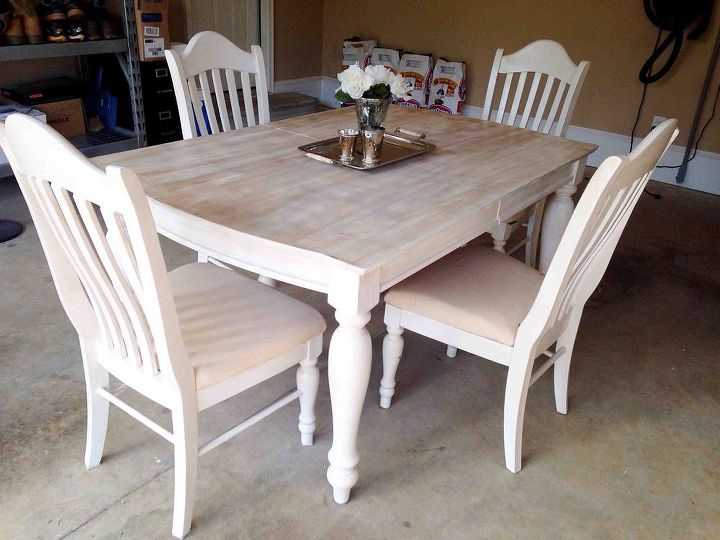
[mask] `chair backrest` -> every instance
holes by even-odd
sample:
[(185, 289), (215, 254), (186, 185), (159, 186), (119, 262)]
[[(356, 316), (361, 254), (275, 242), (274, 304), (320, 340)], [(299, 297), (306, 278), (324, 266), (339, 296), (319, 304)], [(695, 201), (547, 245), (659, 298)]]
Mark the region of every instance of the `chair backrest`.
[(147, 387), (155, 382), (186, 384), (191, 376), (167, 273), (149, 205), (136, 175), (128, 169), (109, 167), (103, 172), (50, 127), (26, 115), (14, 114), (9, 117), (0, 139), (28, 205), (45, 252), (60, 299), (84, 346), (100, 347), (103, 366), (128, 384), (139, 383)]
[[(250, 75), (254, 75), (259, 124), (269, 123), (269, 105), (265, 66), (261, 47), (253, 45), (250, 53), (244, 51), (220, 34), (212, 31), (203, 31), (193, 36), (186, 46), (177, 45), (165, 52), (174, 87), (184, 139), (188, 139), (196, 136), (242, 128), (243, 124), (236, 80), (236, 73), (240, 74), (247, 127), (256, 125)], [(231, 110), (230, 116), (225, 97), (226, 88)]]
[(645, 187), (653, 170), (678, 133), (676, 119), (669, 119), (654, 129), (629, 156), (613, 156), (606, 159), (599, 167), (587, 186), (564, 233), (533, 306), (518, 330), (518, 340), (523, 339), (527, 343), (536, 342), (549, 332), (556, 334), (561, 330), (573, 310), (582, 310), (586, 302), (597, 286), (606, 270), (615, 248), (635, 206)]
[[(578, 65), (574, 64), (563, 47), (555, 41), (547, 40), (538, 40), (509, 55), (504, 55), (503, 49), (498, 49), (495, 56), (482, 113), (483, 119), (560, 136), (565, 136), (577, 99), (590, 63), (582, 60)], [(496, 89), (500, 84), (500, 75), (505, 75), (501, 93), (497, 99)], [(492, 116), (494, 102), (499, 99), (496, 115)], [(528, 76), (533, 76), (529, 89), (527, 88)]]

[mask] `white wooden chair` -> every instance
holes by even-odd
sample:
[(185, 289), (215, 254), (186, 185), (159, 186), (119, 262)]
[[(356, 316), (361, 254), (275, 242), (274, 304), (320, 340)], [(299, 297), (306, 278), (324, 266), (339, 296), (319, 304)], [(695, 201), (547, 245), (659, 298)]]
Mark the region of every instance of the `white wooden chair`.
[[(184, 139), (243, 128), (243, 122), (235, 74), (240, 76), (245, 112), (245, 126), (256, 126), (255, 112), (250, 75), (254, 75), (259, 124), (269, 123), (269, 107), (266, 75), (262, 49), (254, 44), (249, 53), (241, 49), (219, 33), (211, 31), (203, 31), (193, 36), (187, 45), (177, 44), (172, 48), (165, 51), (176, 97)], [(225, 98), (226, 88), (230, 105), (230, 112)]]
[[(553, 365), (556, 410), (564, 415), (567, 411), (567, 386), (572, 350), (584, 305), (602, 277), (628, 219), (649, 178), (651, 172), (677, 133), (675, 120), (668, 120), (655, 129), (629, 156), (607, 158), (590, 181), (573, 215), (545, 277), (536, 270), (507, 255), (482, 246), (461, 249), (391, 289), (386, 295), (385, 321), (388, 331), (383, 344), (384, 371), (380, 388), (380, 405), (388, 409), (395, 389), (395, 376), (403, 347), (402, 331), (408, 329), (509, 367), (506, 385), (504, 412), (504, 442), (506, 467), (513, 472), (520, 471), (523, 418), (528, 388)], [(544, 355), (550, 357), (533, 371), (535, 359)]]
[[(247, 126), (255, 126), (256, 122), (250, 75), (254, 75), (258, 109), (258, 118), (260, 125), (270, 122), (267, 82), (262, 49), (256, 45), (251, 46), (251, 53), (242, 50), (221, 34), (211, 31), (203, 31), (193, 36), (188, 44), (173, 43), (171, 49), (164, 50), (173, 83), (184, 139), (243, 128), (243, 122), (236, 81), (236, 73), (240, 76)], [(221, 267), (228, 268), (224, 263), (199, 252), (198, 257), (199, 262), (211, 262)], [(260, 275), (257, 280), (273, 288), (277, 286), (276, 280)], [(226, 102), (225, 88), (229, 94)], [(227, 101), (231, 104), (229, 113)]]
[[(482, 119), (558, 136), (565, 136), (581, 88), (590, 64), (586, 60), (575, 66), (562, 45), (550, 40), (538, 40), (509, 55), (505, 55), (503, 49), (498, 49), (495, 56), (482, 113)], [(492, 232), (494, 249), (502, 253), (512, 254), (525, 245), (525, 263), (536, 268), (539, 236), (545, 204), (544, 198), (530, 208), (518, 213), (510, 221), (498, 224)], [(522, 240), (510, 248), (505, 247), (512, 233), (520, 227), (527, 228)], [(456, 357), (457, 349), (448, 345), (447, 356)], [(503, 77), (501, 94), (495, 93), (501, 83)], [(528, 76), (533, 77), (527, 89)], [(497, 108), (493, 108), (498, 99)]]
[[(581, 88), (590, 64), (586, 60), (575, 65), (563, 47), (555, 41), (541, 40), (531, 43), (514, 53), (505, 56), (503, 49), (498, 49), (494, 59), (482, 113), (482, 119), (558, 136), (565, 136)], [(515, 216), (510, 222), (501, 224), (493, 231), (494, 246), (496, 250), (510, 254), (525, 246), (525, 259), (527, 264), (536, 267), (539, 231), (545, 202), (543, 199), (530, 209)], [(527, 234), (519, 243), (506, 250), (505, 245), (513, 231), (522, 225), (527, 227)], [(497, 93), (502, 82), (502, 92)]]
[[(86, 380), (88, 416), (85, 464), (89, 469), (100, 464), (111, 402), (175, 445), (175, 490), (172, 534), (181, 539), (190, 529), (198, 457), (295, 399), (300, 398), (299, 428), (303, 445), (312, 444), (315, 425), (314, 405), (319, 381), (317, 358), (322, 349), (323, 317), (311, 307), (239, 274), (210, 264), (191, 263), (167, 273), (149, 205), (136, 175), (130, 170), (110, 166), (104, 171), (96, 167), (52, 129), (26, 115), (10, 115), (0, 139), (27, 202), (44, 249), (60, 299), (79, 336)], [(198, 413), (237, 394), (299, 363), (297, 388), (219, 436), (198, 446)], [(132, 408), (110, 389), (109, 374), (172, 412), (172, 432)]]

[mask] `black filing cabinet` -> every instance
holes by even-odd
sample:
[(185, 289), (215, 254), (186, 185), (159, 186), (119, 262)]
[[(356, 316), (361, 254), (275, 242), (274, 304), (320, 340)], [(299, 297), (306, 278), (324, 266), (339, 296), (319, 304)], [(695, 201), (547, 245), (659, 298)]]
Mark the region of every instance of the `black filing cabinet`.
[(182, 139), (182, 135), (175, 95), (169, 70), (166, 61), (143, 62), (140, 63), (147, 141), (147, 145), (155, 145)]

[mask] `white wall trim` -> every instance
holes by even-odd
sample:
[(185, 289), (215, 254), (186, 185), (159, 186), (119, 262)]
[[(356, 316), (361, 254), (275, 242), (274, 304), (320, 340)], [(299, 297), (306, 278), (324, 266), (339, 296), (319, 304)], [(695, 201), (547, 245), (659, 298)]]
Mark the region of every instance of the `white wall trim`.
[[(657, 181), (713, 194), (720, 195), (720, 153), (716, 153), (699, 150), (695, 158), (688, 165), (684, 184), (677, 184), (675, 180), (678, 169), (655, 169), (652, 178)], [(588, 157), (588, 165), (596, 167), (609, 156), (627, 154), (630, 146), (630, 136), (572, 125), (568, 129), (567, 137), (571, 139), (598, 145), (598, 149)], [(281, 92), (294, 91), (317, 98), (324, 105), (332, 107), (339, 106), (334, 96), (338, 83), (335, 78), (323, 76), (317, 76), (276, 82), (276, 91)], [(675, 165), (681, 163), (684, 156), (685, 147), (674, 145), (669, 148), (660, 165)], [(464, 115), (476, 118), (480, 118), (482, 107), (468, 105), (464, 109)], [(636, 138), (636, 145), (641, 138)]]

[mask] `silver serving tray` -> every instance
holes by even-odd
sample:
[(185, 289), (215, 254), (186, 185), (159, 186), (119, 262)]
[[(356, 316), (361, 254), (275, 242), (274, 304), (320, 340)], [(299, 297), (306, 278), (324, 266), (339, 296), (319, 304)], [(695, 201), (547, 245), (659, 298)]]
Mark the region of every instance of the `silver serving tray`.
[(362, 161), (362, 147), (359, 138), (352, 161), (340, 161), (340, 150), (337, 136), (297, 147), (311, 158), (325, 163), (338, 165), (359, 170), (369, 170), (384, 166), (432, 151), (436, 146), (423, 140), (419, 137), (404, 136), (397, 133), (386, 133), (384, 137), (381, 158), (379, 162), (371, 164), (367, 164)]

